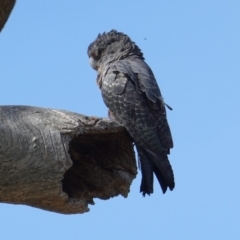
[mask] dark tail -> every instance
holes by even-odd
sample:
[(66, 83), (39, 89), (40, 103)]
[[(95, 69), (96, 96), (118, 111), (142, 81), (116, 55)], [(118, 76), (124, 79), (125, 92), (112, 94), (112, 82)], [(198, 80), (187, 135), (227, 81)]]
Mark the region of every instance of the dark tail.
[(147, 194), (149, 195), (154, 192), (153, 191), (153, 173), (155, 174), (157, 178), (162, 189), (163, 193), (165, 193), (167, 189), (173, 190), (175, 185), (173, 171), (167, 156), (167, 154), (162, 155), (153, 153), (153, 152), (148, 150), (137, 147), (139, 158), (141, 165), (142, 176), (142, 180), (140, 188), (140, 192), (142, 192), (144, 197), (146, 193)]

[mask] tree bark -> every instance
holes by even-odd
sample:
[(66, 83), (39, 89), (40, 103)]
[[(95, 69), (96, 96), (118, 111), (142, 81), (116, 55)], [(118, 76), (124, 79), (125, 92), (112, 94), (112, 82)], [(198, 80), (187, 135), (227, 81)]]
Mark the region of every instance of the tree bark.
[(11, 12), (15, 4), (16, 0), (0, 0), (0, 32), (1, 32), (10, 15)]
[(93, 198), (107, 199), (119, 195), (127, 197), (132, 180), (136, 177), (137, 171), (132, 142), (125, 129), (116, 122), (106, 119), (86, 116), (61, 110), (50, 109), (25, 106), (0, 106), (0, 202), (19, 204), (23, 204), (47, 210), (66, 214), (75, 213), (83, 213), (89, 210), (87, 204), (94, 204)]

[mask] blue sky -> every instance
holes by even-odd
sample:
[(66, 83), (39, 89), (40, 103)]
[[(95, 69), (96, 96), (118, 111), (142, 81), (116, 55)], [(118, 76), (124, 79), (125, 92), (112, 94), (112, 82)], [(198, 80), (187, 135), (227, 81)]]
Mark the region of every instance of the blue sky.
[(98, 33), (116, 29), (129, 35), (143, 51), (146, 61), (152, 68), (166, 102), (173, 107), (173, 111), (168, 111), (168, 118), (175, 144), (170, 156), (171, 162), (175, 172), (176, 186), (174, 190), (163, 195), (156, 180), (153, 196), (143, 198), (139, 192), (141, 173), (134, 181), (128, 198), (118, 197), (106, 201), (96, 200), (89, 213), (73, 215), (63, 215), (21, 205), (0, 204), (0, 225), (1, 239), (36, 239), (91, 239), (107, 240), (134, 239), (201, 240), (205, 239), (224, 240), (228, 239), (235, 240), (240, 239), (240, 196), (239, 183), (240, 155), (239, 151), (240, 121), (240, 82), (240, 1), (203, 0), (199, 1), (126, 1), (76, 1), (19, 0), (0, 36), (1, 94), (1, 105), (27, 105), (62, 109), (93, 116), (106, 117), (107, 111), (96, 83), (96, 73), (90, 68), (86, 51), (88, 46), (96, 37)]

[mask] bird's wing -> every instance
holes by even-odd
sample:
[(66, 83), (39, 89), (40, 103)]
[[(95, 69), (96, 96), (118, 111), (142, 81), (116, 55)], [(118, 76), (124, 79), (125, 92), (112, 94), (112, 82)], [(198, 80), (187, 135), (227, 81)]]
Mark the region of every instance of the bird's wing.
[[(133, 60), (123, 60), (117, 61), (112, 65), (111, 69), (116, 69), (115, 73), (120, 73), (124, 75), (120, 78), (116, 78), (117, 84), (115, 84), (114, 90), (116, 94), (120, 94), (124, 92), (125, 101), (130, 101), (135, 105), (130, 108), (138, 112), (141, 109), (141, 115), (149, 124), (147, 125), (151, 128), (158, 128), (158, 135), (161, 140), (162, 144), (167, 148), (173, 148), (173, 143), (170, 129), (167, 121), (165, 105), (161, 95), (160, 90), (158, 86), (154, 76), (151, 70), (145, 62), (141, 60)], [(130, 95), (128, 90), (130, 86), (136, 88)], [(128, 80), (132, 84), (128, 84)]]

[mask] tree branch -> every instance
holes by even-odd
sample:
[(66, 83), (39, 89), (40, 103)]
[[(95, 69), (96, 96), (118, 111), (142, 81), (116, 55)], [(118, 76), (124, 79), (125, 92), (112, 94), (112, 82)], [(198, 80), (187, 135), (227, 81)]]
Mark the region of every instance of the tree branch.
[(132, 180), (136, 177), (137, 171), (132, 143), (130, 138), (124, 128), (117, 123), (110, 120), (86, 116), (61, 110), (49, 109), (25, 106), (0, 106), (0, 202), (28, 205), (51, 211), (68, 214), (71, 213), (82, 213), (88, 211), (88, 204), (93, 204), (93, 198), (108, 199), (115, 196), (120, 195), (127, 197)]
[(0, 0), (0, 32), (1, 32), (10, 15), (11, 12), (15, 4), (16, 0)]

